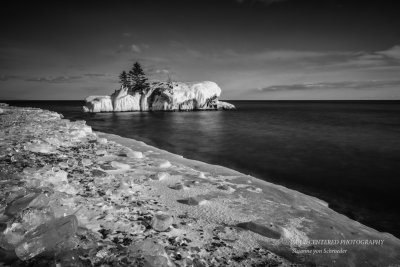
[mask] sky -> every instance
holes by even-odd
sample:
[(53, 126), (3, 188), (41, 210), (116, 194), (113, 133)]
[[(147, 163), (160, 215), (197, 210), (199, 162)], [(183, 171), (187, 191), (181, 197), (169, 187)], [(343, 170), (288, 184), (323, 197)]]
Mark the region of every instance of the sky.
[(172, 0), (102, 1), (98, 0), (74, 1), (59, 1), (34, 0), (30, 1), (3, 1), (0, 13), (0, 100), (80, 100), (89, 95), (106, 95), (119, 88), (118, 76), (121, 71), (130, 69), (136, 60), (142, 65), (149, 79), (167, 80), (169, 75), (174, 81), (201, 81), (208, 80), (216, 82), (222, 89), (222, 100), (351, 100), (360, 99), (364, 100), (400, 99), (400, 3), (388, 0), (365, 1), (337, 0)]

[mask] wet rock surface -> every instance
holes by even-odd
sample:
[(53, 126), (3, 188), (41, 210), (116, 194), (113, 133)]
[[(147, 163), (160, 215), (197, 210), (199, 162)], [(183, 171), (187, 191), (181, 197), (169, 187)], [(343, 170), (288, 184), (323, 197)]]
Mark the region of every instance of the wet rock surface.
[[(139, 142), (101, 133), (95, 133), (82, 121), (67, 121), (60, 114), (33, 108), (17, 108), (0, 105), (3, 112), (0, 117), (0, 265), (13, 266), (290, 266), (313, 265), (341, 266), (386, 266), (399, 263), (400, 241), (390, 235), (377, 232), (332, 211), (321, 201), (282, 187), (259, 181), (245, 175), (214, 166), (191, 161), (163, 152)], [(306, 249), (309, 239), (384, 239), (383, 246), (350, 247), (348, 254), (301, 255), (294, 253), (294, 249)]]

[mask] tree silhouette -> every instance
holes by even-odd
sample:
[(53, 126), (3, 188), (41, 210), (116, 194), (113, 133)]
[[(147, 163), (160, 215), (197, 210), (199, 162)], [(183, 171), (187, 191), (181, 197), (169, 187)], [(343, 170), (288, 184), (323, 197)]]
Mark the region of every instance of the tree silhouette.
[(128, 80), (128, 76), (126, 72), (127, 71), (122, 71), (120, 75), (119, 76), (119, 81), (123, 87), (129, 87), (130, 84)]
[(141, 66), (138, 62), (135, 62), (132, 68), (129, 72), (127, 76), (128, 76), (128, 80), (130, 84), (130, 90), (133, 92), (138, 92), (141, 94), (146, 93), (149, 89), (149, 84), (144, 72)]
[(174, 82), (170, 74), (168, 72), (167, 77), (167, 81), (166, 81), (168, 89), (167, 90), (172, 94), (173, 92)]

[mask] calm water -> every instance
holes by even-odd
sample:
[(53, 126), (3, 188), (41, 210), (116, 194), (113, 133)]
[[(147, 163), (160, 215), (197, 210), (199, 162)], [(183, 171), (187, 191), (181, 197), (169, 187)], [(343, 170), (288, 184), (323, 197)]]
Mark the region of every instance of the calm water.
[(142, 112), (87, 114), (81, 112), (82, 101), (20, 102), (8, 102), (13, 105), (45, 108), (59, 112), (69, 119), (83, 119), (96, 130), (136, 139), (183, 156), (232, 168), (259, 178), (286, 186), (327, 201), (332, 208), (376, 229), (389, 232), (400, 237), (400, 210), (397, 205), (400, 201), (400, 102), (311, 102), (265, 101), (260, 102), (244, 101), (232, 101), (237, 107), (239, 111), (221, 112)]

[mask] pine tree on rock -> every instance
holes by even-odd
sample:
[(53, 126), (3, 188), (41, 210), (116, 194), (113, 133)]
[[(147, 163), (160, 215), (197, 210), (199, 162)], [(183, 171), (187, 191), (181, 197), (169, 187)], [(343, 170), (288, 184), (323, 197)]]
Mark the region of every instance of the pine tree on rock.
[(128, 80), (130, 83), (130, 91), (135, 93), (137, 92), (141, 94), (142, 94), (146, 93), (149, 89), (149, 84), (144, 72), (141, 66), (138, 62), (135, 62), (131, 70), (129, 71), (128, 76)]
[(130, 85), (129, 81), (128, 80), (128, 73), (127, 75), (126, 71), (122, 71), (120, 75), (119, 76), (119, 81), (123, 87), (129, 87)]

